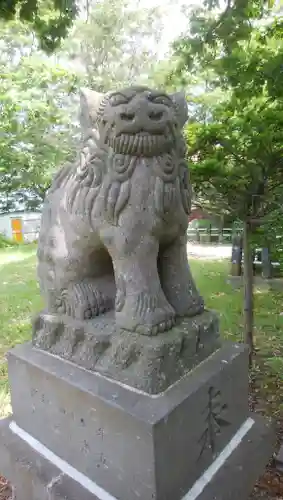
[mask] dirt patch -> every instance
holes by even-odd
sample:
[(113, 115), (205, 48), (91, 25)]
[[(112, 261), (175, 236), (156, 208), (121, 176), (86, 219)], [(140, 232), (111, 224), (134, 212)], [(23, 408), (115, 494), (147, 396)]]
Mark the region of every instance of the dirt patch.
[[(277, 440), (276, 450), (275, 448), (274, 456), (266, 468), (265, 472), (261, 477), (255, 486), (252, 494), (249, 500), (283, 500), (283, 474), (277, 470), (274, 457), (275, 457), (283, 441), (283, 416), (280, 407), (282, 396), (281, 390), (282, 382), (280, 379), (275, 377), (266, 381), (264, 374), (264, 369), (263, 360), (259, 360), (256, 374), (254, 373), (250, 378), (250, 410), (256, 413), (272, 418), (275, 424)], [(259, 375), (260, 371), (263, 375)]]
[(0, 477), (0, 500), (12, 500), (12, 490), (10, 485), (7, 481), (6, 479), (1, 476)]

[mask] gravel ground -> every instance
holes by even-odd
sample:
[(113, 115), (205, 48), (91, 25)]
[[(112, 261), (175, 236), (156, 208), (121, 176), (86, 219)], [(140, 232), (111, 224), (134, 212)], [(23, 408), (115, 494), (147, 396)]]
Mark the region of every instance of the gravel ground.
[(194, 257), (192, 258), (197, 258), (207, 260), (214, 260), (231, 259), (232, 247), (231, 245), (201, 245), (188, 242), (187, 245), (187, 249), (188, 255)]

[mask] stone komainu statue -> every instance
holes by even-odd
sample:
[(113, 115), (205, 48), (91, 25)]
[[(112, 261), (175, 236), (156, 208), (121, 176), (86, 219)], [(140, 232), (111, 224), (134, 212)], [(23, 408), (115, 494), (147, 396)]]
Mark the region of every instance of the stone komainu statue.
[(56, 176), (48, 193), (44, 204), (38, 250), (38, 272), (41, 290), (46, 302), (48, 313), (70, 316), (78, 320), (88, 320), (115, 308), (116, 324), (123, 329), (151, 335), (170, 329), (178, 316), (192, 316), (203, 311), (203, 301), (196, 289), (187, 260), (186, 243), (186, 233), (191, 200), (191, 193), (187, 167), (185, 142), (182, 136), (182, 128), (187, 119), (187, 105), (183, 94), (170, 95), (144, 87), (133, 87), (103, 95), (87, 89), (81, 91), (81, 124), (83, 132), (83, 143), (79, 158), (75, 164), (63, 167)]

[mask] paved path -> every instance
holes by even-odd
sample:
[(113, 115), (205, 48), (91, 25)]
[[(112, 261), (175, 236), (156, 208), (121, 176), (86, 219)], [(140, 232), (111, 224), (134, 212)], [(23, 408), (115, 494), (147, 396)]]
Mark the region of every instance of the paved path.
[[(188, 255), (199, 259), (210, 260), (215, 260), (230, 259), (231, 255), (231, 245), (203, 245), (188, 243), (187, 248)], [(35, 254), (35, 250), (30, 252), (10, 251), (4, 252), (0, 252), (0, 268), (5, 265), (14, 262), (18, 262), (23, 261)]]
[(231, 258), (232, 246), (230, 245), (202, 245), (191, 243), (187, 243), (187, 249), (188, 255), (198, 259), (211, 260), (216, 260), (229, 259)]

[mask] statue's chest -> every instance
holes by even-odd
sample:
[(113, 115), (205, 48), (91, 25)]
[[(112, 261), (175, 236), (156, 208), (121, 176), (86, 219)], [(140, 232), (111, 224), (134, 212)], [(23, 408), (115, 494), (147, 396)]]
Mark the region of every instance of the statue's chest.
[(131, 168), (131, 184), (132, 200), (135, 200), (141, 207), (145, 206), (148, 208), (153, 204), (155, 205), (157, 210), (159, 211), (161, 207), (160, 205), (162, 197), (165, 203), (167, 211), (174, 202), (178, 194), (180, 184), (179, 173), (179, 165), (178, 158), (170, 155), (166, 155), (162, 157), (146, 158), (135, 158), (135, 163), (134, 168)]

